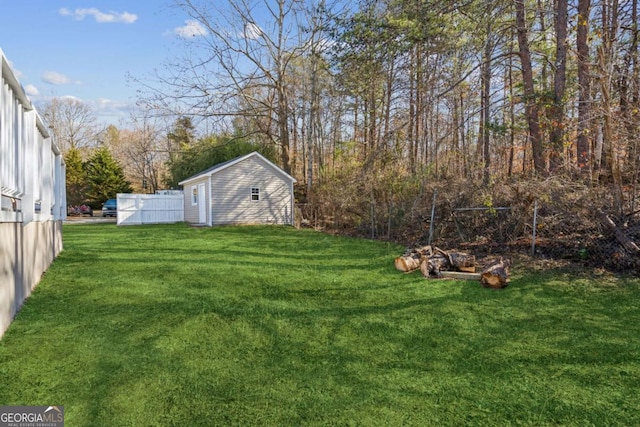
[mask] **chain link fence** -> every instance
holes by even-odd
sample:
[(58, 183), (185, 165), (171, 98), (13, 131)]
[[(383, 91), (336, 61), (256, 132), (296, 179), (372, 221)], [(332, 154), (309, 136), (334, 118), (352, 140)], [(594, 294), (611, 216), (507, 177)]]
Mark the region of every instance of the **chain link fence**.
[(390, 192), (386, 186), (374, 191), (365, 191), (365, 183), (358, 182), (332, 187), (307, 203), (298, 205), (298, 218), (302, 218), (302, 226), (310, 226), (330, 232), (394, 241), (411, 248), (432, 244), (444, 250), (462, 250), (474, 254), (477, 258), (503, 256), (512, 258), (518, 256), (575, 263), (590, 268), (623, 273), (640, 274), (640, 210), (636, 206), (640, 192), (631, 187), (585, 183), (574, 177), (561, 177), (520, 179), (486, 186), (479, 182), (462, 179), (433, 180), (397, 185)]
[(640, 251), (637, 246), (640, 241), (640, 222), (635, 215), (616, 215), (592, 203), (571, 203), (550, 199), (534, 199), (532, 203), (498, 207), (474, 206), (456, 207), (434, 215), (429, 220), (429, 232), (427, 242), (443, 248), (456, 248), (470, 252), (479, 257), (498, 255), (510, 256), (521, 255), (536, 259), (559, 260), (578, 263), (586, 267), (623, 273), (640, 274)]

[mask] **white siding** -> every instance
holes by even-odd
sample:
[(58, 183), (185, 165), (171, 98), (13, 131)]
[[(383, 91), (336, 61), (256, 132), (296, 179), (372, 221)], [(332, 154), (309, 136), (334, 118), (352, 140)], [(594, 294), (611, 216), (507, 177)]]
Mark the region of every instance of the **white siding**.
[(0, 154), (0, 187), (3, 194), (15, 196), (22, 194), (20, 182), (20, 176), (18, 167), (21, 162), (20, 154), (22, 150), (23, 146), (19, 141), (18, 132), (20, 128), (16, 126), (19, 121), (20, 112), (21, 108), (11, 88), (6, 81), (3, 72), (2, 85), (2, 94), (0, 98)]
[[(204, 176), (200, 179), (195, 180), (184, 185), (184, 221), (190, 223), (195, 224), (199, 224), (199, 216), (198, 205), (192, 203), (192, 189), (197, 188), (198, 184), (205, 183), (206, 190), (204, 194), (198, 194), (198, 197), (205, 197), (205, 203), (208, 203), (207, 196), (209, 185), (209, 176)], [(209, 223), (209, 218), (207, 218), (207, 223)]]
[(0, 336), (4, 332), (24, 301), (39, 282), (41, 276), (62, 249), (62, 233), (61, 220), (66, 217), (65, 169), (62, 157), (10, 67), (8, 61), (0, 49)]
[(0, 77), (0, 195), (1, 199), (0, 222), (19, 222), (24, 224), (34, 221), (63, 220), (65, 216), (66, 201), (64, 173), (64, 162), (60, 153), (48, 134), (40, 118), (21, 87), (2, 52), (0, 51), (1, 72)]
[[(256, 155), (213, 174), (211, 178), (211, 212), (212, 224), (293, 224), (293, 215), (292, 211), (293, 201), (292, 182)], [(251, 201), (251, 188), (260, 188), (260, 201)]]

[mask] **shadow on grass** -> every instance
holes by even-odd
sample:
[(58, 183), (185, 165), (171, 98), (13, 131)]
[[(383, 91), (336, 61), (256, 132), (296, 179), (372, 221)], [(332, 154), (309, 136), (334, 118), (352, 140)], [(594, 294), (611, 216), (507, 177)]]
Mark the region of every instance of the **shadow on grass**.
[(391, 264), (398, 248), (375, 242), (337, 238), (285, 228), (245, 227), (200, 230), (179, 226), (126, 228), (75, 225), (66, 233), (65, 250), (0, 344), (0, 400), (8, 404), (39, 404), (44, 401), (64, 404), (69, 425), (461, 425), (638, 424), (638, 405), (633, 398), (639, 379), (637, 339), (640, 313), (632, 298), (638, 298), (638, 283), (604, 289), (588, 281), (580, 285), (549, 275), (519, 273), (505, 291), (489, 291), (472, 282), (432, 281), (396, 272)]

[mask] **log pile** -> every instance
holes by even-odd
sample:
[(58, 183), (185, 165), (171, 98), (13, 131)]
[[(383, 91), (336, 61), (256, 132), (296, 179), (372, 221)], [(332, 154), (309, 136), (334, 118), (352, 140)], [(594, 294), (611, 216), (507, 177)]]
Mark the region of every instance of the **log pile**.
[(507, 287), (509, 278), (509, 261), (502, 258), (485, 266), (480, 273), (476, 272), (477, 265), (475, 256), (463, 252), (451, 251), (445, 251), (437, 247), (428, 245), (423, 247), (410, 249), (401, 256), (395, 258), (394, 263), (396, 269), (405, 273), (409, 273), (419, 269), (425, 278), (450, 278), (470, 280), (479, 280), (483, 287), (498, 289)]

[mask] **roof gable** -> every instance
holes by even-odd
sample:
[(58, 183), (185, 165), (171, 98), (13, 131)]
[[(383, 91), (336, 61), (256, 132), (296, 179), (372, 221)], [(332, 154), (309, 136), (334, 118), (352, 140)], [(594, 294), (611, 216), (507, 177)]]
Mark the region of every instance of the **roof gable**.
[(178, 183), (180, 185), (184, 185), (190, 182), (207, 176), (211, 176), (219, 172), (245, 160), (256, 156), (262, 160), (266, 165), (281, 175), (286, 179), (296, 183), (296, 179), (274, 164), (259, 153), (255, 151), (254, 152), (217, 164), (197, 174), (183, 180)]

